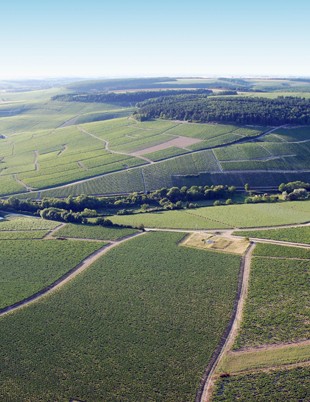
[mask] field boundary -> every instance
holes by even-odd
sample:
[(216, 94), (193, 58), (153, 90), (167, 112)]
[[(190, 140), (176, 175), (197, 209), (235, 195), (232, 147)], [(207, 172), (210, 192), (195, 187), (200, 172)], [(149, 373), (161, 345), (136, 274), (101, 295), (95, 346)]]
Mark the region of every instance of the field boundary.
[(103, 255), (113, 248), (124, 242), (129, 240), (132, 238), (143, 235), (144, 233), (138, 232), (117, 242), (106, 244), (98, 250), (97, 250), (84, 259), (78, 264), (63, 275), (51, 284), (45, 287), (39, 291), (30, 296), (11, 305), (0, 309), (0, 317), (25, 307), (34, 302), (48, 295), (58, 289), (65, 284), (71, 280), (76, 276), (85, 270)]

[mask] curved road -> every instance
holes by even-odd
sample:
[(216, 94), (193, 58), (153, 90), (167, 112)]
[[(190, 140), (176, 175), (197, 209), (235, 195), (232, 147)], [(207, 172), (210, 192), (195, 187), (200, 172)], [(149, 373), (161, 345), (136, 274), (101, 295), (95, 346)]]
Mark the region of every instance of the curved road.
[(25, 307), (50, 294), (58, 289), (74, 278), (79, 274), (85, 270), (96, 261), (103, 255), (113, 248), (131, 239), (131, 238), (143, 235), (144, 233), (139, 232), (132, 235), (122, 239), (118, 241), (104, 246), (90, 255), (86, 258), (80, 263), (61, 277), (54, 282), (38, 292), (29, 297), (14, 304), (10, 306), (0, 309), (0, 317), (11, 313), (15, 311)]

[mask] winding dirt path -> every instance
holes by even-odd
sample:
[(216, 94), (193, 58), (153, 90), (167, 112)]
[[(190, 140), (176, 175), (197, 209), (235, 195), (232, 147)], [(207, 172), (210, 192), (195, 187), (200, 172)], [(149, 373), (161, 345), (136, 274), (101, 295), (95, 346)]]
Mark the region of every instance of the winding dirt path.
[(60, 230), (60, 229), (66, 225), (66, 223), (61, 223), (61, 224), (57, 226), (53, 229), (48, 232), (42, 239), (46, 240), (50, 240), (54, 239), (55, 241), (55, 237), (53, 237), (56, 232)]
[(223, 342), (214, 353), (203, 377), (200, 389), (197, 393), (195, 402), (209, 402), (212, 393), (213, 377), (214, 372), (223, 356), (232, 346), (236, 338), (241, 322), (245, 301), (248, 291), (250, 270), (252, 254), (255, 247), (255, 243), (251, 243), (241, 261), (241, 276), (239, 280), (238, 295), (236, 302), (237, 305), (234, 311), (227, 329), (223, 337)]
[(54, 282), (38, 292), (22, 300), (4, 308), (0, 309), (0, 317), (7, 315), (17, 310), (19, 310), (54, 292), (76, 277), (78, 275), (84, 271), (91, 265), (110, 250), (127, 241), (135, 237), (140, 236), (144, 234), (144, 232), (139, 232), (132, 235), (122, 239), (118, 241), (104, 246), (87, 257), (76, 266), (70, 270), (61, 277)]
[(39, 155), (39, 151), (37, 150), (35, 150), (34, 153), (34, 165), (35, 171), (39, 171), (40, 168), (39, 165), (38, 159)]
[(105, 150), (113, 154), (125, 155), (129, 157), (135, 156), (135, 157), (146, 161), (150, 164), (153, 164), (154, 162), (148, 158), (140, 155), (135, 155), (128, 153), (116, 151), (111, 150), (109, 147), (109, 142), (87, 131), (83, 128), (79, 126), (77, 126), (77, 129), (81, 132), (90, 136), (102, 142), (103, 142)]

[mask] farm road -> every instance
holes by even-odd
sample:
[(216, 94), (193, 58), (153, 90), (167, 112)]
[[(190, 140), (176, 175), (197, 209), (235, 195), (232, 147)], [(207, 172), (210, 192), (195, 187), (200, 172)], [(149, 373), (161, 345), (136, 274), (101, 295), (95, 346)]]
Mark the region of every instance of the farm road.
[(219, 363), (224, 354), (229, 350), (230, 350), (236, 338), (241, 323), (244, 306), (246, 298), (248, 291), (250, 271), (252, 254), (255, 247), (255, 243), (251, 243), (244, 256), (241, 263), (242, 277), (240, 278), (241, 286), (239, 281), (239, 292), (237, 302), (237, 306), (233, 320), (228, 329), (229, 332), (226, 338), (224, 343), (219, 350), (215, 352), (213, 363), (211, 367), (207, 368), (208, 373), (205, 379), (204, 384), (202, 390), (202, 395), (197, 395), (196, 402), (208, 402), (210, 399), (212, 390), (213, 382), (213, 374)]
[(21, 309), (52, 293), (60, 288), (73, 279), (78, 275), (87, 269), (91, 265), (110, 250), (118, 245), (127, 241), (135, 237), (143, 235), (144, 233), (138, 232), (124, 238), (118, 241), (109, 244), (104, 246), (87, 257), (84, 260), (53, 283), (40, 291), (31, 296), (12, 305), (1, 309), (0, 312), (0, 317)]

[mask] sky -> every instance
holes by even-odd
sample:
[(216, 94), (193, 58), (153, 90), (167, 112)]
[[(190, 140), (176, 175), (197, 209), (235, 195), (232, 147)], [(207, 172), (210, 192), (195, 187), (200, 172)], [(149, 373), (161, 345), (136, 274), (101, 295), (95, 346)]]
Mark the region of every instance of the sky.
[(123, 77), (156, 76), (310, 76), (310, 0), (304, 0), (164, 0), (81, 0), (11, 0), (1, 2), (0, 47), (0, 79), (55, 77)]

